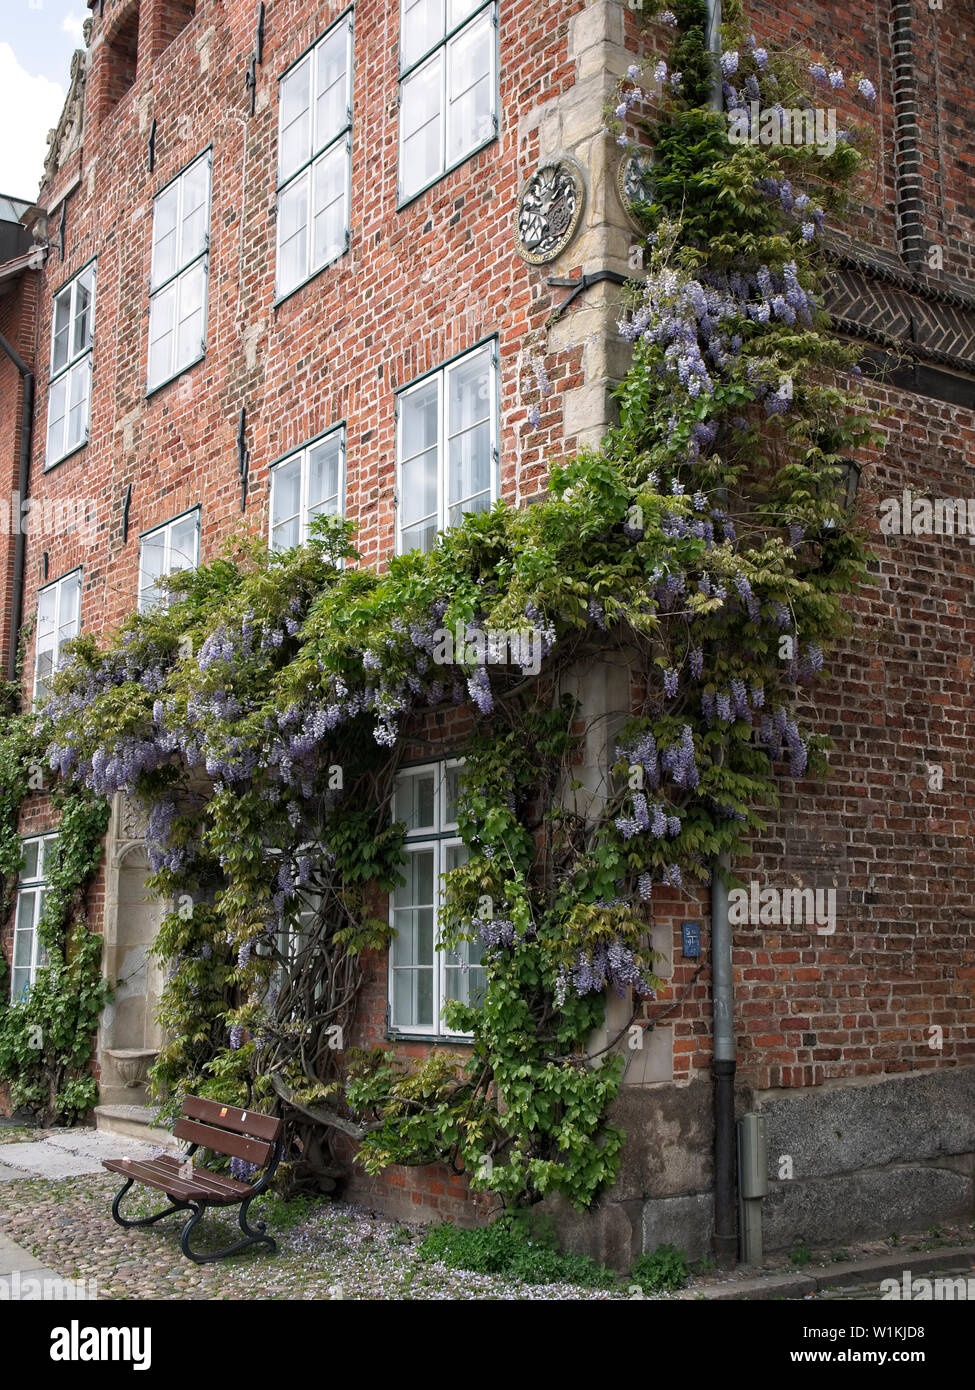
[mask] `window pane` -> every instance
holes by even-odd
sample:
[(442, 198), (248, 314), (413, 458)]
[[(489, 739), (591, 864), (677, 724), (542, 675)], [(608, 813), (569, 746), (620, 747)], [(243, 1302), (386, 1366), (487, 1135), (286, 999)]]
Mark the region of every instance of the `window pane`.
[[(31, 938), (36, 922), (36, 894), (32, 891), (25, 891), (18, 894), (18, 907), (15, 930), (15, 964), (25, 965), (30, 963), (30, 950)], [(27, 955), (22, 955), (24, 942), (26, 942)]]
[(460, 766), (446, 768), (444, 780), (444, 826), (456, 824), (458, 819), (459, 795), (460, 778), (463, 770)]
[(298, 517), (300, 509), (301, 489), (301, 456), (277, 466), (271, 470), (271, 515), (273, 527)]
[(151, 535), (143, 535), (139, 548), (139, 588), (146, 588), (166, 573), (166, 531), (153, 531)]
[(173, 523), (171, 530), (170, 544), (169, 573), (195, 568), (197, 564), (199, 513), (194, 513)]
[(490, 353), (482, 352), (459, 364), (448, 372), (448, 425), (450, 436), (448, 455), (448, 485), (449, 525), (458, 525), (464, 512), (485, 510), (490, 504), (492, 469), (492, 448), (490, 375), (492, 368)]
[(445, 848), (444, 871), (448, 872), (466, 863), (469, 858), (469, 853), (466, 845), (462, 843), (448, 844)]
[(348, 67), (348, 27), (343, 25), (317, 48), (317, 73), (315, 151), (324, 148), (348, 123), (349, 94), (347, 81)]
[(285, 180), (309, 158), (311, 150), (310, 95), (311, 59), (309, 55), (280, 82), (279, 151), (279, 180)]
[(38, 873), (40, 842), (36, 840), (27, 840), (22, 847), (22, 867), (20, 873), (21, 879), (31, 879), (37, 877)]
[(51, 383), (49, 394), (48, 409), (47, 444), (46, 456), (49, 462), (61, 456), (64, 451), (64, 430), (67, 407), (67, 377), (61, 377)]
[[(14, 935), (14, 943), (13, 964), (15, 972), (23, 972), (29, 978), (33, 952), (33, 937), (30, 931), (17, 931)], [(26, 902), (33, 903), (33, 895), (22, 895), (21, 900), (21, 906)]]
[(393, 1024), (399, 1028), (430, 1028), (433, 1024), (433, 996), (434, 974), (433, 967), (421, 969), (406, 970), (400, 969), (394, 970), (393, 1011)]
[(153, 246), (151, 279), (153, 285), (158, 285), (175, 273), (177, 268), (178, 248), (178, 235), (179, 185), (178, 181), (169, 186), (155, 201), (153, 219)]
[(308, 272), (307, 265), (308, 176), (307, 172), (279, 194), (277, 224), (278, 247), (277, 251), (278, 295), (286, 293), (307, 278)]
[(448, 370), (449, 431), (452, 436), (457, 433), (489, 418), (491, 406), (491, 387), (492, 356), (490, 350), (483, 350), (464, 359)]
[(451, 31), (476, 9), (482, 0), (447, 0), (447, 30)]
[(184, 266), (205, 250), (207, 245), (209, 182), (209, 160), (203, 159), (190, 168), (182, 178), (183, 190), (182, 222), (179, 265)]
[(57, 371), (67, 363), (69, 357), (71, 288), (67, 287), (54, 301), (54, 331), (52, 351), (52, 370)]
[(73, 354), (76, 355), (90, 347), (92, 343), (92, 327), (91, 312), (93, 285), (93, 270), (91, 268), (78, 278), (75, 294), (74, 328), (73, 339)]
[(89, 416), (90, 370), (90, 360), (86, 358), (74, 366), (69, 373), (69, 410), (66, 449), (72, 449), (84, 441), (87, 435)]
[(396, 933), (392, 945), (393, 991), (393, 1019), (398, 1027), (418, 1026), (429, 1027), (433, 1025), (434, 969), (434, 867), (435, 853), (432, 848), (413, 852), (404, 871), (406, 883), (394, 891), (392, 921)]
[(312, 447), (308, 455), (308, 517), (323, 511), (332, 514), (340, 513), (342, 509), (339, 498), (341, 441), (340, 436)]
[(444, 34), (443, 0), (410, 0), (406, 0), (403, 11), (401, 24), (400, 61), (401, 70), (405, 70), (425, 54)]
[(493, 27), (490, 10), (448, 44), (448, 109), (447, 164), (453, 164), (467, 152), (491, 137), (494, 131), (493, 114), (494, 93), (493, 72)]
[[(39, 877), (43, 879), (47, 877), (49, 868), (53, 864), (56, 852), (57, 836), (53, 836), (41, 840), (39, 845), (38, 868)], [(43, 911), (43, 900), (38, 912)]]
[(404, 463), (402, 471), (401, 516), (401, 545), (404, 553), (416, 548), (425, 552), (432, 549), (439, 526), (437, 488), (437, 454), (435, 449)]
[(346, 223), (345, 200), (347, 184), (347, 148), (342, 144), (314, 165), (313, 246), (311, 269), (318, 269), (345, 249), (346, 241)]
[(160, 530), (142, 538), (140, 546), (140, 575), (139, 582), (141, 607), (149, 606), (157, 598), (156, 582), (165, 572), (165, 532)]
[(286, 550), (300, 545), (299, 522), (298, 517), (292, 520), (272, 527), (271, 542), (271, 550)]
[(160, 383), (173, 374), (173, 356), (177, 285), (173, 283), (150, 300), (148, 380), (150, 386)]
[(434, 179), (443, 168), (441, 141), (441, 115), (443, 50), (401, 84), (400, 118), (402, 135), (401, 148), (401, 197), (407, 197)]
[(57, 585), (52, 585), (40, 590), (38, 597), (37, 630), (37, 637), (38, 647), (52, 645), (53, 641), (56, 619), (57, 595)]
[(178, 280), (179, 292), (178, 298), (179, 310), (176, 337), (176, 353), (174, 369), (178, 371), (199, 357), (204, 348), (204, 310), (206, 291), (206, 273), (204, 263), (199, 263), (186, 272)]
[[(394, 909), (393, 924), (397, 933), (393, 940), (393, 967), (412, 967), (433, 965), (433, 907)], [(432, 852), (427, 856), (415, 856), (432, 858)]]
[(437, 443), (439, 424), (439, 396), (437, 379), (432, 380), (404, 396), (401, 403), (403, 460), (400, 483), (401, 544), (404, 551), (416, 548), (427, 550), (432, 547), (439, 524), (438, 469)]
[(398, 779), (395, 796), (393, 819), (404, 823), (408, 833), (436, 828), (435, 802), (436, 788), (436, 773), (432, 770), (426, 773), (404, 776)]
[(58, 615), (58, 657), (64, 645), (78, 635), (80, 627), (80, 578), (72, 577), (61, 582), (59, 586), (61, 590)]
[(432, 378), (427, 383), (404, 394), (401, 398), (402, 426), (402, 443), (404, 459), (408, 459), (436, 445), (439, 425), (438, 410), (439, 392), (436, 378)]

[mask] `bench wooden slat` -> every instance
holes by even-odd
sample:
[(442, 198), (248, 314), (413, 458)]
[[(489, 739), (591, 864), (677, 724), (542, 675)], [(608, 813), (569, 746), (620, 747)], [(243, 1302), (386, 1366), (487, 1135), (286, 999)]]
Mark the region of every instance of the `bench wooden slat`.
[(241, 1183), (234, 1179), (195, 1168), (192, 1180), (179, 1177), (178, 1168), (185, 1160), (164, 1156), (157, 1160), (127, 1161), (121, 1159), (103, 1160), (103, 1166), (108, 1170), (133, 1179), (143, 1184), (165, 1192), (177, 1200), (195, 1200), (203, 1198), (210, 1204), (235, 1204), (253, 1191), (253, 1185)]
[(186, 1096), (183, 1102), (181, 1112), (183, 1116), (220, 1128), (274, 1143), (280, 1136), (283, 1125), (282, 1120), (266, 1115), (223, 1104), (219, 1102), (195, 1096)]
[[(193, 1170), (193, 1183), (206, 1190), (209, 1199), (216, 1200), (237, 1201), (253, 1189), (253, 1183), (243, 1183), (229, 1175), (198, 1167)], [(167, 1171), (178, 1173), (179, 1168), (186, 1160), (175, 1155), (161, 1155), (155, 1162)]]
[(263, 1167), (269, 1160), (274, 1146), (266, 1141), (248, 1138), (244, 1135), (220, 1129), (181, 1117), (174, 1126), (173, 1133), (176, 1138), (195, 1143), (216, 1153), (240, 1158)]

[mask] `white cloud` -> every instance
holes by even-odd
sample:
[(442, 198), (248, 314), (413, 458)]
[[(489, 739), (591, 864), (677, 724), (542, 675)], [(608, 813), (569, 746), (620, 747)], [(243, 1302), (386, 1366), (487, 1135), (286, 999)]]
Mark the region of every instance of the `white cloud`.
[(0, 193), (25, 199), (35, 199), (43, 170), (43, 162), (47, 151), (46, 134), (58, 123), (66, 95), (64, 87), (41, 76), (34, 76), (21, 66), (11, 46), (0, 41), (0, 129), (9, 135), (0, 142)]
[(79, 45), (83, 46), (84, 42), (83, 27), (85, 16), (81, 14), (68, 13), (63, 17), (61, 25), (61, 31), (70, 35), (76, 40)]

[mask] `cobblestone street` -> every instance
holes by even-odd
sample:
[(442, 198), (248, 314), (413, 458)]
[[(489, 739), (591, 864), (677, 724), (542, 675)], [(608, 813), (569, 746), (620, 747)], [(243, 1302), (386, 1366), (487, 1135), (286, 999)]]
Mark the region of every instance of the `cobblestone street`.
[[(254, 1209), (278, 1242), (277, 1254), (249, 1253), (203, 1267), (189, 1263), (179, 1250), (180, 1218), (143, 1230), (124, 1231), (111, 1220), (111, 1202), (118, 1180), (101, 1168), (102, 1156), (146, 1157), (157, 1151), (146, 1143), (88, 1129), (41, 1131), (0, 1129), (0, 1277), (80, 1280), (99, 1299), (200, 1299), (625, 1300), (643, 1296), (625, 1275), (616, 1291), (564, 1285), (531, 1285), (504, 1277), (470, 1273), (417, 1257), (423, 1228), (390, 1221), (356, 1206), (333, 1201), (285, 1203), (273, 1194)], [(769, 1260), (761, 1271), (739, 1268), (729, 1273), (703, 1273), (678, 1295), (644, 1295), (656, 1299), (876, 1300), (880, 1279), (937, 1266), (938, 1275), (975, 1278), (975, 1232), (969, 1228), (844, 1251), (811, 1255), (798, 1266), (782, 1256)], [(234, 1212), (209, 1216), (205, 1225), (214, 1249), (234, 1238)], [(153, 1196), (145, 1192), (130, 1196), (127, 1213), (141, 1216), (154, 1210)]]

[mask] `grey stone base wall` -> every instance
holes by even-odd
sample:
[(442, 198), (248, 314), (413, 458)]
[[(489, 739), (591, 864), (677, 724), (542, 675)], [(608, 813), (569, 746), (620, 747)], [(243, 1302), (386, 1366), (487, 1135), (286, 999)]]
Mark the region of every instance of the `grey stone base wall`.
[[(930, 1071), (864, 1083), (837, 1083), (799, 1094), (739, 1092), (737, 1111), (763, 1113), (767, 1122), (769, 1195), (763, 1200), (763, 1239), (766, 1252), (786, 1250), (799, 1243), (820, 1246), (925, 1230), (937, 1224), (975, 1221), (975, 1066)], [(588, 1213), (578, 1213), (559, 1199), (546, 1202), (564, 1245), (623, 1271), (643, 1252), (671, 1243), (693, 1260), (710, 1253), (713, 1230), (712, 1167), (713, 1132), (711, 1083), (703, 1080), (687, 1086), (664, 1085), (626, 1088), (614, 1107), (612, 1120), (628, 1131), (618, 1182)]]

